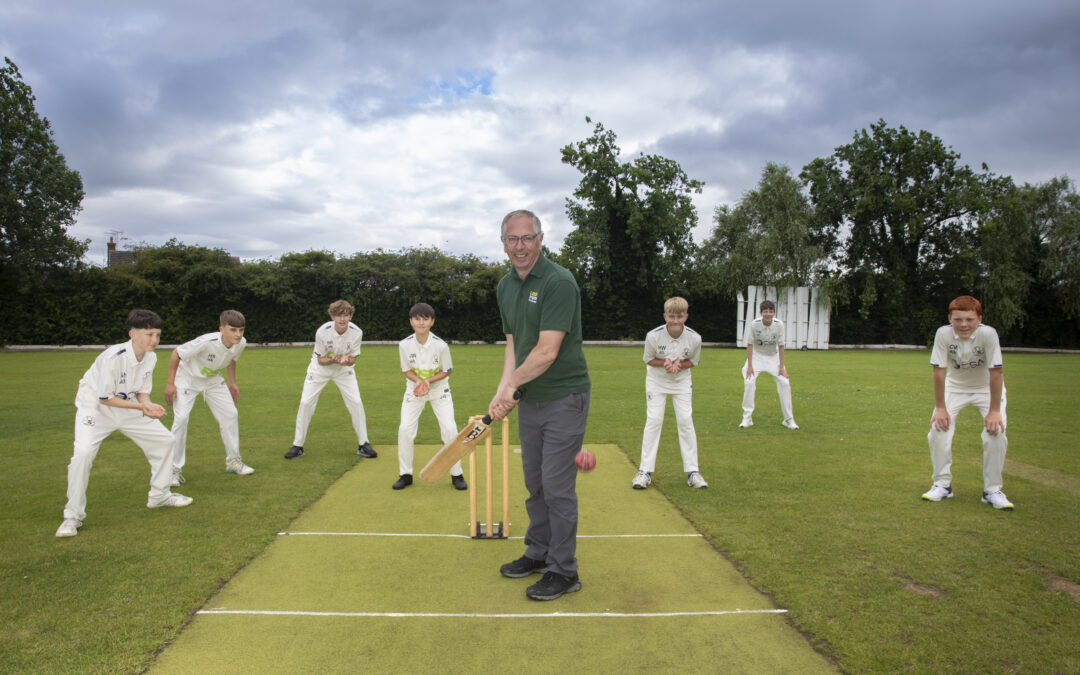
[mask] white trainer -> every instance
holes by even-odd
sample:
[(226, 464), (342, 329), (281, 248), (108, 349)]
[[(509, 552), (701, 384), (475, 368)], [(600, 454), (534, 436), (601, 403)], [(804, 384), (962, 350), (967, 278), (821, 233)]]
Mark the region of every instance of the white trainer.
[(646, 489), (651, 483), (651, 473), (642, 470), (638, 472), (633, 480), (632, 485), (633, 489)]
[(752, 418), (748, 417), (744, 417), (742, 421), (739, 426), (739, 428), (748, 428), (753, 426)]
[(174, 468), (171, 483), (171, 487), (178, 487), (186, 482), (186, 480), (182, 473), (181, 469)]
[(147, 508), (172, 507), (183, 507), (189, 505), (193, 502), (192, 498), (176, 493), (170, 493), (167, 497), (156, 502), (152, 501), (148, 501)]
[(251, 475), (255, 470), (238, 459), (232, 461), (227, 464), (226, 472), (241, 475)]
[(984, 492), (983, 491), (981, 501), (983, 503), (989, 504), (996, 509), (1010, 511), (1014, 510), (1014, 505), (1009, 501), (1004, 493), (1001, 490), (990, 493)]
[(698, 471), (693, 471), (688, 474), (687, 485), (692, 488), (707, 488), (708, 484)]
[(788, 429), (797, 430), (799, 429), (799, 426), (795, 423), (794, 419), (789, 419), (782, 422), (782, 425)]
[(951, 487), (946, 487), (934, 485), (931, 489), (922, 495), (922, 500), (929, 501), (938, 502), (944, 499), (953, 497), (953, 493)]
[(78, 529), (83, 524), (81, 520), (70, 518), (66, 518), (61, 524), (54, 535), (61, 538), (68, 537), (75, 537), (78, 533)]

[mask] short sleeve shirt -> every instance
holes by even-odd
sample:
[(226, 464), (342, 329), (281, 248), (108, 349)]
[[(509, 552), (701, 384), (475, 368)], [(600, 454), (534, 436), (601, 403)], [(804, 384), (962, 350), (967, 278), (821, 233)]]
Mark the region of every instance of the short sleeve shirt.
[[(333, 321), (329, 321), (321, 326), (316, 332), (314, 350), (309, 368), (319, 368), (331, 366), (319, 366), (318, 357), (331, 358), (337, 358), (348, 355), (356, 357), (361, 353), (362, 330), (350, 321), (344, 333), (338, 334)], [(342, 368), (346, 366), (334, 365), (333, 367)]]
[(759, 316), (748, 324), (745, 331), (745, 343), (753, 345), (754, 352), (764, 355), (775, 355), (778, 351), (778, 346), (783, 346), (785, 337), (783, 322), (774, 318), (769, 326), (765, 326), (762, 320)]
[(133, 401), (139, 393), (150, 393), (152, 388), (152, 376), (156, 361), (156, 353), (146, 352), (140, 362), (135, 357), (132, 341), (121, 344), (111, 346), (99, 355), (80, 380), (75, 403), (78, 408), (92, 408), (97, 406), (101, 401), (116, 397)]
[(514, 270), (504, 276), (497, 287), (497, 298), (502, 320), (503, 332), (513, 336), (515, 365), (519, 367), (538, 343), (540, 331), (557, 330), (565, 333), (556, 359), (544, 373), (524, 386), (523, 400), (534, 402), (547, 401), (590, 390), (591, 384), (582, 347), (581, 310), (580, 293), (576, 282), (569, 271), (541, 255), (528, 275), (522, 280)]
[(246, 346), (246, 339), (242, 337), (238, 343), (228, 348), (223, 345), (220, 331), (205, 334), (179, 346), (177, 350), (180, 360), (179, 373), (193, 381), (204, 381), (214, 379), (221, 379), (229, 364), (239, 359)]
[[(662, 325), (649, 332), (646, 337), (643, 356), (645, 364), (655, 358), (664, 359), (690, 360), (696, 367), (700, 361), (701, 336), (692, 329), (684, 326), (682, 333), (678, 338), (671, 338), (666, 325)], [(692, 390), (691, 369), (684, 369), (672, 374), (663, 368), (646, 366), (646, 386), (648, 390), (664, 393), (686, 393)]]
[[(429, 334), (426, 342), (422, 345), (413, 334), (399, 342), (399, 359), (402, 372), (413, 371), (422, 380), (427, 380), (442, 371), (450, 372), (453, 367), (449, 347), (445, 341), (433, 334)], [(407, 393), (412, 393), (416, 383), (406, 378)], [(439, 386), (446, 384), (448, 389), (448, 379), (439, 381)]]
[(935, 367), (946, 368), (946, 386), (949, 390), (959, 392), (983, 392), (989, 390), (989, 368), (1002, 368), (1003, 362), (998, 335), (995, 329), (980, 323), (970, 338), (964, 339), (957, 336), (951, 325), (942, 326), (936, 333), (930, 363)]

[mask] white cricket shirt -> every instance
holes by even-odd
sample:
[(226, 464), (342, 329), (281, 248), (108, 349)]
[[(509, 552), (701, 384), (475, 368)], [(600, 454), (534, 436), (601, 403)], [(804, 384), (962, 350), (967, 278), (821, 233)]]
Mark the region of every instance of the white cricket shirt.
[(970, 338), (964, 339), (957, 336), (951, 325), (942, 326), (936, 333), (930, 362), (932, 366), (946, 368), (946, 386), (951, 391), (972, 393), (989, 391), (989, 368), (1002, 368), (1003, 363), (998, 334), (994, 328), (980, 324), (975, 330)]
[[(414, 371), (421, 380), (427, 380), (441, 371), (451, 371), (453, 366), (448, 345), (445, 341), (430, 332), (427, 341), (423, 344), (417, 341), (415, 333), (399, 342), (399, 359), (402, 372)], [(406, 391), (411, 394), (416, 383), (406, 378)], [(440, 387), (445, 384), (448, 390), (448, 378), (445, 378), (435, 385)]]
[(329, 321), (321, 326), (316, 332), (314, 349), (310, 367), (319, 367), (318, 357), (331, 358), (339, 358), (346, 355), (359, 356), (361, 350), (362, 330), (351, 321), (343, 334), (337, 334), (334, 321)]
[(193, 381), (205, 381), (215, 378), (224, 378), (226, 369), (230, 363), (239, 359), (246, 346), (246, 339), (242, 337), (238, 343), (227, 349), (222, 342), (220, 331), (205, 334), (179, 346), (177, 350), (180, 360), (178, 373)]
[[(682, 334), (677, 338), (673, 338), (668, 332), (666, 325), (662, 325), (647, 333), (642, 360), (646, 363), (655, 358), (666, 359), (690, 360), (696, 367), (700, 360), (701, 336), (691, 328), (684, 326)], [(646, 389), (659, 393), (683, 393), (690, 392), (692, 387), (691, 369), (684, 369), (676, 373), (669, 373), (665, 368), (646, 366)]]
[(763, 320), (759, 317), (746, 325), (744, 340), (745, 344), (752, 344), (754, 352), (764, 355), (774, 355), (778, 353), (778, 346), (783, 346), (785, 337), (783, 322), (774, 318), (769, 326), (765, 326)]
[(101, 401), (116, 397), (128, 400), (135, 400), (138, 393), (150, 393), (152, 386), (152, 376), (156, 361), (156, 355), (153, 351), (145, 353), (141, 362), (135, 359), (132, 341), (111, 346), (99, 355), (80, 380), (75, 405), (80, 408), (94, 408)]

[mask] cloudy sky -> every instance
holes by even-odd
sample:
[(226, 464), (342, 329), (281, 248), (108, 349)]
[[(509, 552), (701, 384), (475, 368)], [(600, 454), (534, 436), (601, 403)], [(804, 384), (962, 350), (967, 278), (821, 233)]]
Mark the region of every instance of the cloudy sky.
[(87, 194), (73, 236), (92, 240), (88, 260), (102, 262), (109, 232), (123, 232), (122, 249), (133, 243), (161, 244), (174, 236), (186, 244), (223, 248), (246, 259), (275, 258), (287, 252), (321, 249), (340, 253), (427, 246), (499, 260), (498, 221), (511, 208), (532, 208), (544, 219), (548, 246), (558, 249), (570, 228), (564, 208), (580, 174), (560, 161), (560, 148), (592, 134), (586, 115), (617, 133), (624, 161), (652, 152), (672, 159), (707, 187), (695, 200), (700, 220), (696, 241), (708, 235), (715, 206), (736, 203), (770, 160), (798, 170), (878, 120), (936, 134), (971, 166), (1033, 183), (1065, 174), (1080, 178), (1080, 4), (1073, 0), (756, 1), (424, 0), (215, 0), (162, 1), (6, 0), (0, 4), (0, 54), (12, 58), (37, 97), (38, 113), (48, 118), (69, 165), (81, 173)]

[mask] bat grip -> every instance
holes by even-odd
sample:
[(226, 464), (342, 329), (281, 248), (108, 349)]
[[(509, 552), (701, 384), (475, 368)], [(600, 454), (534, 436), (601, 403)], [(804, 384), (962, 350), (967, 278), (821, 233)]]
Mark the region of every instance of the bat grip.
[[(523, 388), (518, 388), (513, 395), (514, 400), (521, 400), (523, 393)], [(487, 414), (481, 420), (484, 425), (491, 425), (492, 420), (489, 414)]]

